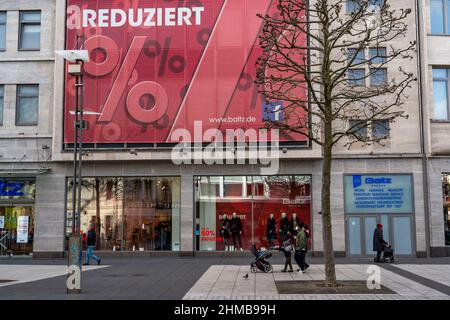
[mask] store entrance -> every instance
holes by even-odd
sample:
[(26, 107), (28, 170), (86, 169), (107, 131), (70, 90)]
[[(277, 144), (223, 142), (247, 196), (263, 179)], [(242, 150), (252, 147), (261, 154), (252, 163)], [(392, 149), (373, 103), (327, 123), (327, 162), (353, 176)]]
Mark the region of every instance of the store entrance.
[(384, 240), (391, 244), (394, 249), (394, 255), (412, 256), (414, 252), (412, 234), (412, 215), (406, 215), (370, 214), (372, 215), (347, 215), (346, 220), (347, 228), (346, 232), (347, 246), (347, 255), (352, 256), (370, 257), (375, 255), (373, 248), (373, 234), (377, 224), (380, 223), (383, 225), (383, 232)]
[(9, 205), (7, 206), (0, 206), (0, 255), (29, 255), (33, 250), (34, 226), (34, 205)]

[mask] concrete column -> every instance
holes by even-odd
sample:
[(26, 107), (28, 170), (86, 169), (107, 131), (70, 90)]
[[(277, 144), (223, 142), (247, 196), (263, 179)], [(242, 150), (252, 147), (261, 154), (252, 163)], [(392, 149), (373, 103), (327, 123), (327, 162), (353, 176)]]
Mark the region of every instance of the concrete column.
[(186, 252), (194, 252), (194, 193), (193, 174), (183, 174), (181, 177), (181, 218), (180, 216), (181, 225), (180, 229), (181, 235), (181, 251)]
[(36, 179), (35, 223), (34, 246), (33, 250), (35, 256), (61, 256), (64, 250), (65, 222), (65, 177), (62, 175), (54, 175), (50, 173), (38, 175)]

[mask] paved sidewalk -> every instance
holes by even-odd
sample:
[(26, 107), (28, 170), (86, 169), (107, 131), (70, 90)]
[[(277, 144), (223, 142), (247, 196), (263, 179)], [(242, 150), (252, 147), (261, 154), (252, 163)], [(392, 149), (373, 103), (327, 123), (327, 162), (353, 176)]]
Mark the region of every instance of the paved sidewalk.
[[(413, 299), (428, 300), (450, 300), (450, 296), (387, 270), (381, 267), (381, 284), (396, 292), (396, 294), (366, 294), (354, 295), (348, 294), (306, 295), (278, 294), (274, 281), (289, 281), (324, 280), (324, 265), (311, 265), (306, 274), (297, 272), (289, 273), (281, 273), (282, 265), (274, 265), (274, 272), (269, 274), (260, 272), (251, 273), (248, 266), (228, 265), (213, 265), (208, 270), (189, 291), (183, 298), (187, 300), (259, 300), (263, 299), (276, 300), (282, 299), (315, 300), (340, 300), (344, 299), (357, 300), (409, 300)], [(368, 265), (336, 265), (338, 280), (359, 280), (366, 281), (368, 277), (367, 270)], [(248, 273), (248, 279), (242, 277)]]
[[(266, 275), (257, 273), (258, 280), (250, 278), (245, 282), (238, 278), (240, 274), (249, 273), (249, 265), (253, 258), (249, 252), (248, 257), (127, 257), (117, 258), (103, 257), (101, 267), (93, 266), (84, 269), (82, 280), (82, 295), (66, 295), (66, 259), (57, 259), (49, 260), (18, 258), (0, 258), (0, 279), (17, 281), (0, 283), (0, 300), (30, 299), (34, 300), (49, 299), (89, 300), (93, 299), (110, 300), (120, 299), (143, 300), (163, 299), (180, 300), (189, 292), (194, 293), (198, 288), (196, 284), (202, 284), (206, 286), (200, 294), (208, 293), (207, 299), (216, 296), (203, 280), (208, 277), (217, 290), (225, 291), (222, 295), (226, 299), (241, 296), (240, 292), (247, 292), (255, 298), (276, 299), (283, 298), (276, 295), (274, 291), (274, 280), (289, 277), (294, 280), (303, 275), (280, 273), (284, 257), (273, 256), (270, 261), (275, 267), (275, 273), (268, 278), (272, 277), (272, 281), (266, 281)], [(418, 276), (426, 276), (438, 283), (448, 287), (450, 264), (450, 258), (428, 259), (414, 259), (397, 259), (399, 263), (394, 266), (395, 270), (382, 271), (393, 284), (394, 289), (400, 290), (399, 295), (392, 295), (391, 299), (410, 298), (423, 298), (426, 294), (431, 298), (445, 298), (446, 294), (428, 285), (416, 282)], [(343, 278), (366, 279), (365, 271), (371, 259), (337, 258), (338, 276)], [(323, 272), (323, 258), (309, 258), (308, 261), (311, 266), (309, 279), (321, 279)], [(333, 297), (309, 295), (300, 297), (296, 296), (284, 298), (307, 299), (342, 298), (361, 299), (370, 297), (347, 296)], [(404, 266), (410, 273), (405, 277), (394, 273)], [(19, 275), (17, 280), (13, 274)], [(379, 299), (378, 295), (372, 299)]]

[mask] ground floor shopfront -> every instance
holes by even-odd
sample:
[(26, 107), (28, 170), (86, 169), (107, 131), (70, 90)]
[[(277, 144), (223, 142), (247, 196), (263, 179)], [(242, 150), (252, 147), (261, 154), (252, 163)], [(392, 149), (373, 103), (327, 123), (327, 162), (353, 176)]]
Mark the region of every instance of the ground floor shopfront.
[[(321, 162), (317, 160), (281, 161), (279, 173), (273, 176), (260, 175), (260, 167), (249, 165), (217, 166), (176, 166), (168, 162), (100, 162), (96, 163), (84, 162), (83, 176), (81, 227), (84, 234), (91, 223), (95, 227), (99, 236), (98, 250), (113, 252), (161, 252), (179, 254), (189, 254), (204, 252), (221, 252), (232, 246), (236, 249), (241, 246), (247, 251), (253, 242), (259, 247), (267, 247), (267, 218), (273, 214), (277, 224), (277, 243), (279, 238), (280, 219), (284, 212), (289, 221), (296, 215), (298, 221), (310, 225), (310, 249), (316, 256), (323, 253), (320, 199), (321, 195)], [(334, 161), (332, 179), (332, 213), (334, 249), (338, 256), (373, 256), (371, 249), (373, 229), (377, 223), (383, 223), (385, 237), (396, 249), (396, 255), (413, 256), (426, 256), (426, 228), (422, 168), (421, 159), (339, 159)], [(32, 250), (35, 256), (61, 256), (65, 250), (67, 237), (71, 229), (72, 211), (71, 207), (72, 187), (71, 179), (72, 169), (71, 163), (54, 163), (50, 172), (36, 176), (36, 197), (34, 201), (34, 236)], [(224, 238), (220, 230), (224, 218), (231, 219), (234, 213), (241, 223), (240, 237)]]

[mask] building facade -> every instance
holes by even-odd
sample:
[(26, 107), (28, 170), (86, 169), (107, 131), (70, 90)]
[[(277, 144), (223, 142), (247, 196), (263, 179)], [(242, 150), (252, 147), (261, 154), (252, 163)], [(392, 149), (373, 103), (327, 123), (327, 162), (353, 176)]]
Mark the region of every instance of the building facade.
[[(238, 164), (176, 164), (171, 160), (173, 144), (161, 143), (156, 137), (151, 144), (135, 139), (149, 128), (143, 126), (136, 129), (132, 120), (126, 125), (129, 135), (122, 140), (113, 126), (103, 127), (100, 138), (93, 133), (93, 120), (86, 115), (91, 124), (87, 132), (83, 168), (81, 228), (84, 232), (92, 222), (99, 233), (98, 249), (118, 254), (122, 252), (201, 254), (241, 248), (248, 250), (252, 243), (267, 248), (267, 218), (273, 213), (279, 229), (283, 212), (288, 219), (306, 223), (311, 229), (310, 247), (314, 255), (322, 255), (321, 186), (322, 151), (318, 145), (304, 141), (281, 144), (279, 167), (275, 174), (264, 174), (265, 163), (258, 162), (252, 153), (246, 154), (246, 162)], [(65, 74), (65, 64), (62, 58), (55, 57), (54, 50), (73, 49), (77, 40), (67, 27), (71, 23), (86, 23), (85, 39), (95, 36), (114, 37), (96, 28), (87, 28), (98, 22), (90, 11), (78, 22), (70, 18), (80, 1), (18, 1), (0, 1), (0, 150), (0, 220), (0, 237), (4, 252), (31, 253), (35, 256), (62, 256), (66, 249), (66, 242), (72, 224), (72, 207), (73, 144), (70, 113), (73, 97), (70, 93), (73, 82)], [(386, 240), (393, 244), (398, 256), (449, 256), (448, 227), (449, 218), (445, 198), (450, 167), (450, 156), (446, 143), (448, 107), (448, 88), (446, 53), (447, 15), (442, 16), (442, 29), (432, 24), (437, 8), (436, 1), (401, 0), (390, 4), (396, 8), (412, 8), (408, 21), (409, 30), (403, 42), (418, 41), (418, 56), (403, 65), (406, 70), (420, 75), (408, 92), (408, 99), (403, 107), (409, 118), (392, 123), (384, 146), (352, 146), (349, 150), (344, 143), (336, 147), (332, 172), (332, 209), (334, 248), (337, 256), (372, 257), (372, 233), (377, 223), (383, 223)], [(208, 1), (193, 1), (190, 11), (173, 11), (185, 18), (157, 22), (159, 12), (155, 10), (155, 23), (196, 24), (210, 20), (193, 6), (210, 5)], [(90, 72), (98, 77), (95, 83), (87, 79), (86, 85), (111, 86), (105, 79), (122, 71), (100, 58)], [(246, 42), (242, 30), (246, 29), (247, 11), (231, 9), (230, 22), (238, 26), (229, 38)], [(178, 85), (179, 64), (190, 60), (179, 49), (176, 56), (165, 55), (173, 86)], [(225, 87), (234, 67), (226, 58), (240, 53), (231, 50), (214, 58), (226, 65), (223, 82), (215, 83), (217, 87)], [(233, 219), (233, 212), (240, 221), (234, 232), (227, 235), (220, 231), (224, 218)], [(154, 43), (154, 48), (146, 47), (149, 57), (164, 57), (165, 50)], [(86, 101), (86, 110), (93, 110), (96, 104), (105, 104), (100, 94)], [(208, 97), (200, 94), (198, 111), (207, 113)], [(244, 104), (253, 104), (251, 88), (238, 99)], [(163, 70), (160, 63), (147, 65), (159, 75)], [(198, 84), (210, 93), (210, 78)], [(364, 134), (377, 134), (376, 125), (372, 124)], [(128, 75), (138, 83), (143, 71)], [(202, 28), (200, 24), (196, 41), (202, 46)], [(388, 76), (396, 73), (396, 65), (386, 70)], [(118, 57), (127, 58), (126, 52), (119, 49)], [(116, 23), (124, 16), (117, 11)], [(249, 9), (257, 2), (247, 0)], [(232, 40), (226, 40), (229, 47), (233, 47)], [(245, 116), (253, 116), (250, 110)]]

